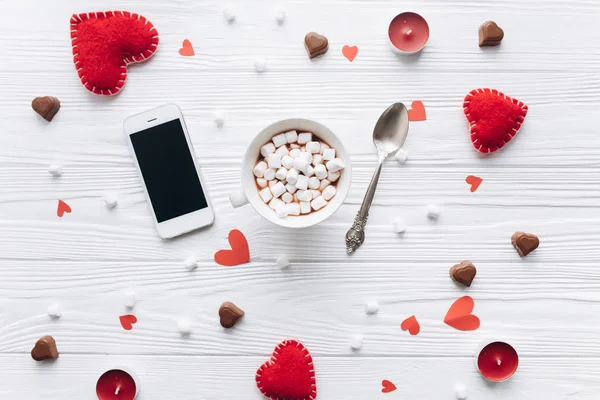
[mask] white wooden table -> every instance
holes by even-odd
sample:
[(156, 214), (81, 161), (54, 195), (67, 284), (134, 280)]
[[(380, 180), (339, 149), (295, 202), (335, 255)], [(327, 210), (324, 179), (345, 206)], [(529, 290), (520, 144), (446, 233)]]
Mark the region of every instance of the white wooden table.
[[(4, 1), (0, 4), (0, 188), (0, 399), (94, 399), (95, 379), (110, 366), (126, 363), (141, 379), (141, 400), (261, 399), (254, 382), (255, 371), (281, 339), (296, 338), (304, 342), (315, 358), (319, 399), (391, 399), (434, 400), (454, 399), (454, 384), (465, 383), (471, 400), (598, 399), (600, 380), (600, 144), (597, 121), (600, 104), (600, 2), (591, 0), (414, 1), (372, 0), (231, 0), (238, 17), (232, 26), (223, 21), (222, 0), (154, 0)], [(271, 121), (302, 116), (325, 123), (340, 136), (352, 155), (354, 180), (346, 203), (332, 219), (315, 228), (294, 232), (274, 227), (249, 208), (233, 210), (227, 197), (239, 188), (239, 160), (252, 137)], [(216, 212), (214, 227), (166, 243), (158, 238), (122, 130), (124, 117), (171, 101), (182, 107)], [(121, 8), (143, 14), (155, 24), (162, 38), (157, 56), (143, 66), (133, 66), (123, 93), (111, 99), (93, 95), (82, 88), (72, 65), (68, 24), (71, 13)], [(413, 124), (406, 145), (410, 159), (404, 167), (391, 160), (386, 163), (370, 217), (365, 244), (352, 258), (345, 255), (343, 238), (362, 199), (377, 159), (370, 135), (377, 117), (391, 102), (424, 100), (429, 119)], [(461, 106), (464, 94), (476, 87), (494, 87), (529, 104), (530, 110), (522, 132), (504, 150), (489, 158), (479, 158), (470, 143)], [(487, 385), (475, 369), (472, 354), (480, 339), (501, 336), (508, 339), (521, 354), (519, 372), (503, 385)], [(420, 57), (397, 57), (386, 43), (387, 24), (395, 14), (409, 9), (427, 17), (433, 35)], [(213, 252), (225, 247), (229, 229), (240, 228), (250, 240), (252, 262), (232, 269), (214, 264)], [(477, 332), (459, 332), (441, 322), (450, 304), (465, 293), (473, 296), (482, 325)], [(47, 333), (56, 338), (61, 356), (54, 364), (35, 363), (28, 354), (36, 340)], [(507, 33), (501, 47), (482, 50), (477, 45), (477, 26), (493, 18)], [(510, 237), (516, 229), (537, 233), (542, 247), (522, 261), (510, 245)], [(468, 258), (479, 270), (472, 288), (462, 290), (448, 278), (449, 266)], [(309, 61), (303, 47), (303, 35), (314, 29), (330, 39), (330, 52), (320, 60)], [(49, 125), (31, 110), (30, 101), (38, 95), (55, 95), (63, 102), (59, 113)], [(218, 323), (217, 308), (229, 299), (247, 311), (242, 323), (226, 333)], [(126, 313), (122, 295), (132, 287), (140, 297), (134, 311), (139, 320), (132, 331), (123, 331), (117, 317)], [(422, 333), (414, 337), (400, 330), (400, 321), (414, 313), (421, 323)], [(183, 315), (194, 321), (190, 339), (181, 339), (176, 322)], [(402, 238), (392, 232), (390, 218), (404, 216), (409, 228)], [(439, 203), (443, 211), (437, 224), (426, 220), (425, 204)], [(177, 53), (183, 39), (191, 39), (197, 55), (186, 59)], [(343, 44), (358, 45), (359, 55), (352, 64), (340, 54)], [(203, 260), (196, 272), (187, 273), (182, 261), (193, 253)], [(65, 314), (56, 322), (47, 316), (46, 307), (59, 300)], [(464, 179), (471, 173), (485, 179), (477, 192), (470, 193)], [(378, 315), (366, 316), (363, 308), (366, 299), (377, 299), (382, 307)], [(59, 220), (56, 215), (57, 199), (68, 201), (74, 211)], [(364, 347), (356, 354), (349, 349), (350, 337), (357, 333), (364, 334)], [(103, 194), (117, 192), (120, 204), (112, 211), (103, 206)], [(274, 263), (278, 254), (287, 254), (294, 266), (282, 273)], [(225, 127), (219, 130), (211, 119), (214, 110), (226, 111)], [(53, 179), (46, 170), (53, 162), (64, 165), (64, 176)], [(267, 59), (267, 71), (258, 75), (252, 66), (255, 56)], [(288, 20), (280, 27), (274, 18), (278, 5), (287, 10)], [(397, 392), (381, 394), (382, 378), (396, 383)]]

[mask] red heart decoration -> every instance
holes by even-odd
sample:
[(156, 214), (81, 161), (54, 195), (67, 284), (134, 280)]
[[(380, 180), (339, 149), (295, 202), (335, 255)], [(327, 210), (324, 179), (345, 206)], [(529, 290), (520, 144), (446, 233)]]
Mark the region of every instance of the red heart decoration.
[(137, 317), (133, 315), (129, 314), (130, 315), (123, 315), (119, 317), (120, 322), (122, 326), (125, 330), (130, 330), (133, 328), (133, 324), (137, 323)]
[(391, 381), (387, 380), (382, 380), (382, 393), (389, 393), (394, 391), (398, 389), (397, 388)]
[(408, 330), (408, 332), (412, 335), (416, 335), (420, 333), (420, 325), (415, 316), (414, 315), (404, 320), (401, 324), (401, 329), (404, 331)]
[(351, 62), (355, 59), (357, 55), (359, 50), (357, 46), (352, 46), (344, 45), (342, 51), (343, 55)]
[(214, 256), (214, 260), (219, 264), (223, 266), (234, 266), (245, 263), (250, 262), (250, 253), (248, 243), (245, 237), (241, 231), (235, 229), (230, 231), (228, 238), (229, 243), (232, 249), (230, 250), (219, 250)]
[(463, 105), (465, 114), (470, 124), (470, 131), (472, 143), (477, 150), (482, 153), (492, 153), (504, 147), (518, 132), (528, 112), (528, 106), (516, 99), (509, 97), (495, 89), (486, 89), (474, 89), (465, 97)]
[(180, 48), (179, 53), (182, 56), (188, 57), (190, 56), (194, 56), (195, 54), (193, 46), (191, 42), (187, 39), (185, 39), (182, 44), (182, 48)]
[(156, 28), (144, 16), (126, 11), (107, 11), (87, 13), (74, 14), (70, 21), (71, 36), (75, 66), (82, 83), (86, 88), (96, 94), (105, 95), (114, 95), (120, 92), (125, 83), (127, 75), (127, 65), (144, 61), (153, 55), (158, 47), (159, 37)]
[(261, 393), (267, 398), (274, 400), (312, 400), (316, 399), (316, 381), (313, 361), (310, 352), (305, 348), (303, 344), (295, 340), (285, 340), (275, 347), (274, 351), (270, 359), (259, 367), (256, 374), (256, 383)]
[(422, 121), (426, 120), (426, 112), (425, 107), (422, 101), (413, 101), (411, 105), (411, 109), (408, 110), (409, 121)]
[(479, 318), (471, 313), (474, 307), (474, 300), (469, 296), (464, 296), (454, 302), (448, 311), (443, 321), (448, 325), (458, 330), (465, 331), (470, 331), (478, 329), (480, 326), (480, 322)]
[(66, 213), (71, 213), (71, 207), (65, 202), (61, 200), (58, 200), (57, 212), (57, 216), (60, 217), (64, 217), (62, 216)]
[(464, 180), (470, 185), (471, 185), (470, 191), (473, 192), (475, 192), (481, 184), (483, 180), (482, 178), (476, 176), (470, 175)]

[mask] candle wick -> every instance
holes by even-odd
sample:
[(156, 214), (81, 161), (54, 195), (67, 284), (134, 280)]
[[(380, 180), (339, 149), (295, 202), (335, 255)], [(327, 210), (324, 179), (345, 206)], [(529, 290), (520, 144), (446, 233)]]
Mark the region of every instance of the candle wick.
[(406, 36), (411, 36), (413, 32), (412, 29), (408, 29), (405, 33)]
[(499, 359), (497, 359), (497, 363), (499, 367), (501, 364), (501, 360)]
[(119, 386), (118, 386), (115, 391), (115, 395), (118, 395), (120, 391), (121, 387)]

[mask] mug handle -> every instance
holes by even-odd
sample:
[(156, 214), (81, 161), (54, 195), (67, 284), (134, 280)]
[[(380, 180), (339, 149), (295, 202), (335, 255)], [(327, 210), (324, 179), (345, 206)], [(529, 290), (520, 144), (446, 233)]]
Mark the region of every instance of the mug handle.
[(245, 205), (249, 203), (249, 201), (246, 195), (243, 191), (239, 191), (239, 192), (232, 194), (229, 198), (230, 202), (233, 207), (234, 208), (238, 208)]

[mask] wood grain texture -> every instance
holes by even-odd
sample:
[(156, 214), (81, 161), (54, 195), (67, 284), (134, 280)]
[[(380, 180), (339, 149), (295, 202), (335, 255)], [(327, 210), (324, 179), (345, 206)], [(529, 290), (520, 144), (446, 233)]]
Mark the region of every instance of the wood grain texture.
[[(155, 24), (162, 38), (158, 54), (145, 65), (132, 67), (123, 93), (113, 98), (95, 97), (82, 88), (72, 65), (67, 23), (72, 13), (106, 9), (106, 3), (95, 0), (40, 2), (0, 2), (0, 136), (0, 398), (37, 399), (94, 399), (94, 382), (105, 369), (122, 363), (133, 367), (143, 382), (139, 400), (172, 399), (259, 400), (253, 374), (278, 342), (288, 337), (302, 340), (315, 355), (320, 400), (408, 399), (454, 399), (453, 386), (460, 381), (467, 385), (470, 398), (478, 400), (596, 400), (599, 392), (600, 350), (600, 150), (596, 120), (600, 103), (599, 2), (588, 0), (421, 1), (401, 4), (394, 0), (231, 0), (237, 22), (227, 25), (219, 0), (114, 0), (109, 7), (142, 13)], [(288, 231), (265, 222), (250, 207), (232, 209), (227, 197), (240, 189), (239, 162), (253, 136), (272, 121), (297, 117), (316, 119), (336, 132), (352, 155), (353, 183), (344, 206), (325, 224), (300, 231)], [(182, 107), (216, 215), (215, 226), (168, 242), (159, 239), (122, 131), (123, 118), (170, 101)], [(428, 121), (413, 123), (405, 147), (410, 156), (406, 166), (387, 160), (369, 219), (366, 244), (351, 258), (344, 253), (343, 237), (357, 211), (377, 161), (371, 135), (375, 120), (390, 102), (423, 100)], [(518, 136), (503, 151), (486, 158), (473, 151), (461, 105), (465, 93), (476, 87), (494, 87), (530, 105), (528, 117)], [(481, 340), (506, 337), (518, 350), (522, 360), (517, 375), (505, 385), (487, 385), (477, 373), (471, 356)], [(401, 58), (390, 51), (386, 36), (388, 20), (406, 8), (423, 14), (433, 31), (426, 49), (419, 55)], [(212, 261), (215, 251), (227, 247), (227, 234), (232, 227), (242, 229), (250, 243), (251, 263), (233, 268), (220, 267)], [(459, 332), (442, 323), (445, 312), (456, 298), (471, 294), (482, 325), (477, 332)], [(47, 333), (56, 338), (61, 356), (55, 364), (36, 364), (28, 354), (36, 340)], [(60, 98), (62, 109), (49, 125), (30, 109), (31, 98), (48, 94)], [(477, 45), (477, 27), (493, 18), (506, 33), (498, 48), (480, 49)], [(235, 329), (225, 332), (218, 323), (217, 309), (223, 301), (233, 301), (247, 312)], [(540, 236), (541, 247), (522, 260), (509, 243), (514, 231), (528, 231)], [(327, 35), (331, 48), (325, 56), (310, 62), (302, 45), (308, 30)], [(479, 269), (471, 288), (462, 288), (449, 279), (448, 268), (467, 259)], [(127, 290), (135, 290), (139, 300), (133, 311), (140, 320), (130, 332), (119, 327), (118, 316), (127, 313), (122, 300)], [(414, 313), (422, 326), (415, 338), (400, 330), (401, 321)], [(176, 327), (179, 317), (190, 318), (194, 328), (190, 338), (182, 339)], [(192, 41), (197, 56), (184, 59), (176, 53), (184, 38)], [(425, 218), (427, 203), (439, 204), (443, 213), (436, 223)], [(51, 321), (45, 309), (55, 301), (64, 305), (64, 316)], [(350, 64), (340, 52), (344, 44), (359, 46), (357, 59)], [(68, 202), (74, 211), (60, 219), (55, 216), (58, 198)], [(408, 229), (401, 237), (393, 233), (391, 219), (404, 217)], [(364, 334), (363, 350), (354, 354), (348, 345), (353, 334)], [(483, 177), (482, 186), (473, 194), (464, 180), (468, 174)], [(200, 258), (199, 268), (190, 274), (182, 263), (191, 254)], [(274, 261), (281, 253), (290, 257), (292, 268), (281, 272)], [(388, 395), (381, 394), (381, 379), (393, 380), (399, 390)], [(364, 302), (378, 299), (381, 312), (365, 316)], [(108, 211), (101, 197), (116, 192), (120, 204)], [(64, 175), (54, 179), (46, 169), (55, 162), (64, 165)], [(225, 126), (219, 130), (211, 119), (215, 109), (225, 113)], [(257, 75), (252, 62), (257, 57), (267, 60), (267, 71)], [(281, 6), (287, 11), (286, 23), (278, 26), (274, 15)]]

